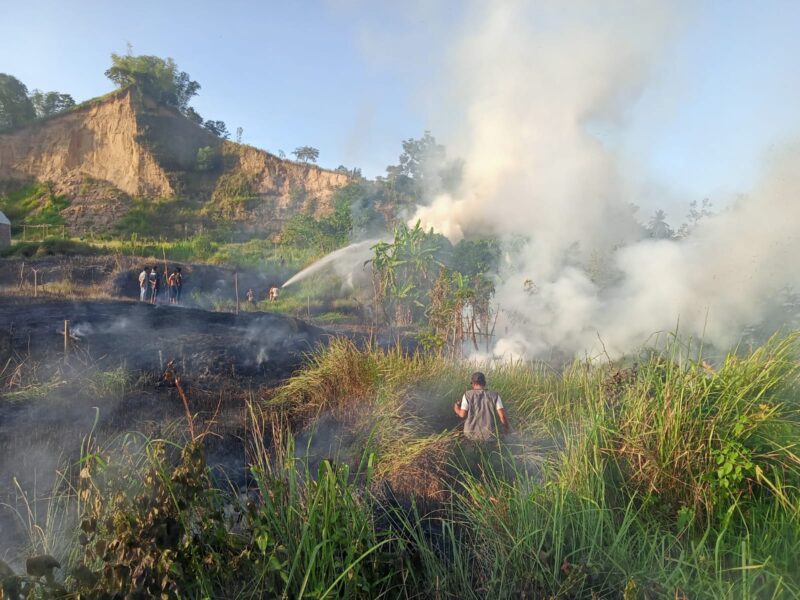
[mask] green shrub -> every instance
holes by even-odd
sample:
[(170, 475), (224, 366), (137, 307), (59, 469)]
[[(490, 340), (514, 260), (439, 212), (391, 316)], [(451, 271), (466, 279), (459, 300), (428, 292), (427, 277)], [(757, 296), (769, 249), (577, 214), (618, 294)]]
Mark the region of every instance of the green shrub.
[(69, 201), (64, 197), (55, 195), (48, 184), (36, 182), (24, 186), (12, 192), (0, 196), (0, 210), (6, 214), (12, 224), (12, 229), (16, 232), (22, 230), (21, 225), (26, 224), (35, 225), (50, 225), (59, 226), (65, 224), (60, 212), (69, 205)]
[(217, 181), (216, 187), (212, 195), (214, 201), (220, 203), (231, 203), (246, 202), (252, 200), (255, 196), (253, 183), (249, 177), (244, 173), (240, 172), (228, 172), (219, 177)]
[(196, 160), (196, 170), (202, 172), (212, 171), (219, 167), (220, 163), (220, 157), (217, 151), (210, 146), (198, 148)]

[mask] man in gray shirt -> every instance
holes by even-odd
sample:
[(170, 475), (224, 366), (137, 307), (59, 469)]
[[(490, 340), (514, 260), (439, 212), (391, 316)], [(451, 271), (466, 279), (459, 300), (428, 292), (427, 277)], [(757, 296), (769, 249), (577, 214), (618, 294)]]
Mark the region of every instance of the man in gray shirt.
[(496, 422), (498, 418), (506, 433), (510, 432), (510, 427), (502, 401), (498, 393), (486, 389), (486, 379), (484, 374), (480, 372), (474, 372), (471, 378), (471, 389), (465, 392), (460, 403), (454, 403), (454, 411), (460, 418), (465, 419), (464, 434), (468, 439), (476, 441), (489, 441), (495, 438), (497, 427)]

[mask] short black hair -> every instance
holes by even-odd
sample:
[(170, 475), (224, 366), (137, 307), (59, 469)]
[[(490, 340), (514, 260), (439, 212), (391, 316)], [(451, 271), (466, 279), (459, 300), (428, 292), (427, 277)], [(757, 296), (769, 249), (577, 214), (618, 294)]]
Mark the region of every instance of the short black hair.
[(486, 379), (485, 375), (481, 372), (474, 372), (471, 377), (471, 383), (474, 385), (486, 386)]

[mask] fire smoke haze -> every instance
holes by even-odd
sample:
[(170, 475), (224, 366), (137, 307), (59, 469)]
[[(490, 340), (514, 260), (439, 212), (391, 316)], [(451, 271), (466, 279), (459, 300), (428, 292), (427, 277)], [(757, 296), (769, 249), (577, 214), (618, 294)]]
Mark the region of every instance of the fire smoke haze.
[[(682, 335), (699, 337), (723, 347), (737, 342), (744, 328), (767, 319), (780, 290), (800, 282), (800, 270), (793, 261), (800, 250), (800, 202), (800, 151), (791, 144), (767, 157), (761, 182), (736, 202), (715, 202), (718, 214), (702, 221), (690, 236), (679, 241), (642, 240), (641, 230), (630, 205), (669, 203), (675, 198), (641, 198), (647, 178), (610, 143), (603, 143), (598, 132), (622, 131), (637, 99), (648, 89), (664, 47), (692, 14), (676, 2), (526, 2), (474, 3), (453, 50), (442, 94), (452, 104), (447, 111), (464, 116), (460, 132), (445, 139), (450, 154), (465, 158), (464, 180), (457, 194), (432, 197), (413, 217), (456, 241), (464, 237), (495, 235), (507, 240), (520, 235), (530, 240), (513, 253), (497, 287), (497, 301), (512, 322), (498, 325), (501, 336), (494, 353), (535, 356), (556, 347), (569, 352), (597, 351), (599, 335), (611, 353), (633, 350), (656, 332), (674, 330), (679, 323)], [(525, 289), (525, 280), (535, 283), (535, 293)]]

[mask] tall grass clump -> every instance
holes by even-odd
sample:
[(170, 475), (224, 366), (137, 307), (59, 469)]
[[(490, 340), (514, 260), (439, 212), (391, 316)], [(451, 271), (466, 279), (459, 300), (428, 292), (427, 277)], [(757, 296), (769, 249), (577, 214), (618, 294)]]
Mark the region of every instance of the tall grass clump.
[(790, 507), (800, 476), (800, 462), (797, 451), (800, 434), (800, 403), (797, 386), (798, 363), (797, 350), (798, 335), (773, 339), (748, 354), (730, 353), (716, 370), (702, 360), (690, 360), (676, 342), (669, 354), (654, 356), (640, 365), (637, 377), (618, 399), (605, 409), (608, 449), (628, 486), (643, 498), (651, 499), (673, 516), (682, 511), (697, 518), (724, 515), (734, 505), (737, 513), (765, 498), (774, 499)]
[[(251, 454), (253, 489), (245, 495), (217, 486), (205, 461), (205, 445), (202, 435), (181, 443), (126, 434), (101, 448), (89, 440), (79, 461), (66, 472), (54, 494), (53, 506), (74, 519), (72, 528), (61, 526), (57, 542), (38, 526), (31, 528), (32, 551), (56, 554), (64, 575), (63, 586), (12, 574), (14, 584), (37, 598), (83, 597), (88, 598), (229, 598), (298, 597), (367, 599), (397, 596), (402, 585), (404, 558), (396, 536), (376, 528), (375, 505), (362, 486), (370, 487), (371, 459), (365, 455), (357, 471), (324, 460), (314, 472), (306, 459), (296, 459), (293, 438), (282, 436), (271, 449), (260, 444), (263, 424), (253, 423), (254, 442)], [(0, 584), (4, 584), (6, 573), (0, 573)]]
[(352, 340), (345, 338), (335, 338), (327, 345), (308, 355), (307, 365), (289, 379), (268, 402), (269, 407), (281, 409), (294, 418), (307, 418), (328, 411), (367, 407), (381, 398), (397, 400), (409, 390), (427, 383), (435, 386), (436, 390), (450, 389), (450, 382), (463, 380), (463, 374), (468, 372), (464, 366), (451, 363), (439, 357), (407, 353), (399, 347), (385, 349), (371, 345), (360, 347)]

